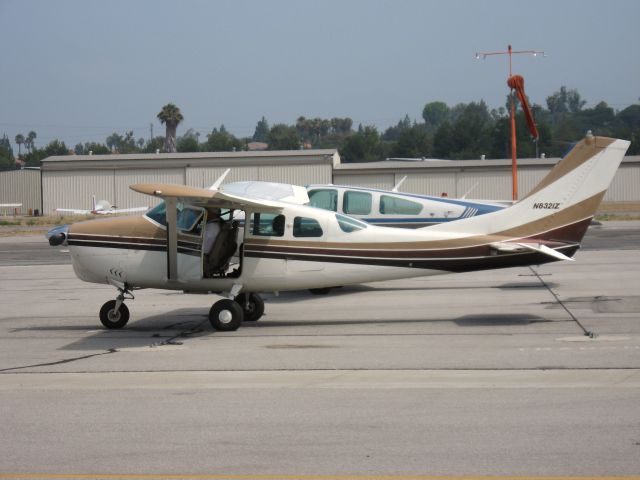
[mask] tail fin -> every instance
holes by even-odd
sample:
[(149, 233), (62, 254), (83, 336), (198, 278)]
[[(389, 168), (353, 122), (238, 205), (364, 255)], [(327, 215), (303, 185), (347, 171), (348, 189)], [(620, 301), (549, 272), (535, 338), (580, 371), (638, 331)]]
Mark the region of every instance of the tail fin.
[(426, 228), (475, 235), (494, 235), (498, 241), (508, 241), (516, 239), (527, 239), (575, 243), (581, 242), (588, 226), (608, 188), (629, 146), (629, 141), (603, 137), (595, 137), (589, 134), (570, 151), (527, 196), (512, 206), (489, 214)]

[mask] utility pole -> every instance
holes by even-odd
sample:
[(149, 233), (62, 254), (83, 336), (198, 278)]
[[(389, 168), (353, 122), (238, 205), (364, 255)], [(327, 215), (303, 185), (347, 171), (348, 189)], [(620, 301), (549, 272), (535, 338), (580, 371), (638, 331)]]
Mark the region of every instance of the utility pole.
[(535, 56), (546, 56), (544, 51), (529, 50), (513, 51), (511, 45), (508, 45), (507, 51), (493, 52), (478, 52), (474, 55), (476, 59), (485, 59), (489, 56), (502, 55), (508, 55), (509, 65), (509, 74), (508, 83), (511, 89), (510, 101), (511, 105), (510, 112), (511, 136), (512, 173), (512, 200), (516, 201), (518, 198), (517, 159), (516, 138), (515, 109), (515, 93), (510, 81), (513, 77), (512, 70), (512, 55), (517, 54), (525, 54)]
[(153, 123), (150, 123), (150, 142), (154, 141), (153, 140)]

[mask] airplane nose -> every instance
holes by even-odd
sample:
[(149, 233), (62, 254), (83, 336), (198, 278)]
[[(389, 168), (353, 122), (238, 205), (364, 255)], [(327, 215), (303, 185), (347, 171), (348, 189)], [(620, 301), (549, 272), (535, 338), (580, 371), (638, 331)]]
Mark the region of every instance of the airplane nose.
[(45, 235), (49, 242), (50, 246), (55, 246), (64, 245), (67, 239), (69, 226), (68, 224), (66, 225), (58, 226), (48, 231)]

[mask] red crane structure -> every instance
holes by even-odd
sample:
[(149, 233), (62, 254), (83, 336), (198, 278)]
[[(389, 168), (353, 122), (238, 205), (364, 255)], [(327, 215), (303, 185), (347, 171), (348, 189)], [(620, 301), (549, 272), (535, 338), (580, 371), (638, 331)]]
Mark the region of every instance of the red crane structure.
[(515, 96), (516, 94), (521, 104), (530, 133), (537, 141), (539, 134), (535, 122), (524, 91), (524, 79), (521, 75), (512, 75), (512, 55), (517, 54), (527, 54), (535, 56), (541, 55), (546, 56), (543, 51), (529, 50), (513, 51), (511, 45), (508, 45), (508, 50), (500, 52), (479, 52), (475, 54), (476, 59), (484, 59), (489, 56), (500, 55), (509, 55), (509, 75), (507, 83), (511, 90), (511, 106), (510, 110), (511, 136), (512, 172), (512, 200), (516, 201), (518, 197), (516, 138), (515, 111)]

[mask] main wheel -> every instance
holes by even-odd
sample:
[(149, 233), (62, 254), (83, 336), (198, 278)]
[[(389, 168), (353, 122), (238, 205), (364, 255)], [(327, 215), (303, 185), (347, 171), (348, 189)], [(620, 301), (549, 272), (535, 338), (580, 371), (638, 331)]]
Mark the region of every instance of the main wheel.
[(125, 326), (129, 319), (129, 308), (122, 302), (117, 312), (115, 308), (116, 300), (110, 300), (104, 304), (100, 310), (99, 316), (102, 324), (109, 329), (119, 329)]
[(221, 331), (235, 331), (241, 326), (243, 319), (243, 311), (240, 305), (233, 300), (227, 299), (222, 299), (212, 305), (209, 314), (209, 320), (214, 329)]
[(240, 305), (243, 310), (244, 317), (244, 321), (257, 321), (264, 313), (264, 301), (258, 294), (252, 293), (247, 294), (243, 292), (234, 299)]

